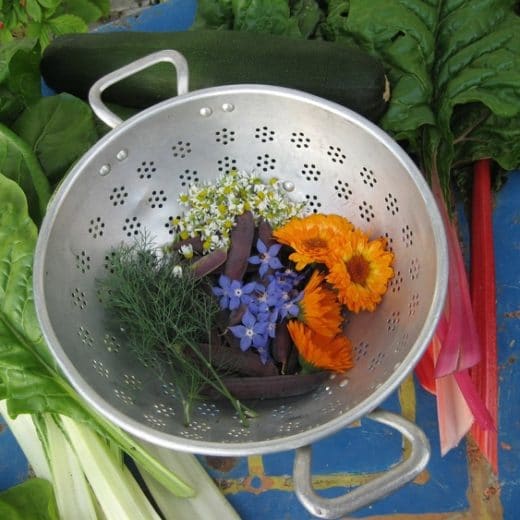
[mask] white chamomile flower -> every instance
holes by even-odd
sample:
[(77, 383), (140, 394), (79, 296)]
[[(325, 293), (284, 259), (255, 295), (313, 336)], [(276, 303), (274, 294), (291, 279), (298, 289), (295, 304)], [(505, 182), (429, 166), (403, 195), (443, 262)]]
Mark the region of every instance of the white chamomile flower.
[(192, 244), (185, 244), (180, 247), (180, 251), (184, 258), (188, 259), (188, 260), (192, 258), (194, 253)]

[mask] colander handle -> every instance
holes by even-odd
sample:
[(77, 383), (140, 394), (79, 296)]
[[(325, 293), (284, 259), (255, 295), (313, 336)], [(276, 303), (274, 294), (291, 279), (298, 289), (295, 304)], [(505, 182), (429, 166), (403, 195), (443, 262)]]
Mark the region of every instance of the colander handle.
[(319, 518), (336, 519), (340, 517), (345, 520), (345, 515), (368, 505), (384, 497), (400, 488), (405, 484), (414, 479), (427, 465), (430, 455), (430, 449), (429, 442), (422, 430), (413, 423), (396, 414), (382, 410), (378, 410), (367, 415), (368, 418), (389, 426), (397, 430), (411, 442), (411, 452), (408, 458), (379, 476), (348, 493), (335, 498), (325, 498), (315, 494), (311, 481), (311, 469), (312, 450), (311, 446), (305, 446), (296, 450), (293, 475), (296, 494), (300, 501), (309, 512)]
[(186, 60), (182, 54), (173, 50), (162, 50), (148, 55), (116, 70), (104, 76), (95, 82), (90, 89), (88, 98), (91, 107), (95, 114), (106, 124), (113, 129), (124, 121), (121, 118), (108, 109), (106, 105), (102, 102), (101, 96), (104, 90), (123, 79), (149, 67), (161, 62), (170, 62), (175, 68), (177, 76), (177, 95), (181, 95), (188, 92), (188, 65)]

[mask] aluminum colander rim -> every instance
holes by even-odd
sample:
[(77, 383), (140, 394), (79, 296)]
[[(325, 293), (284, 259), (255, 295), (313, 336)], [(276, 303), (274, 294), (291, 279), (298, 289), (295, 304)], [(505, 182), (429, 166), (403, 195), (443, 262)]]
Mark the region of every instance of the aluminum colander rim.
[[(415, 366), (429, 343), (442, 312), (447, 291), (448, 275), (448, 252), (443, 223), (434, 198), (423, 176), (406, 152), (383, 130), (362, 116), (338, 104), (301, 91), (276, 86), (243, 84), (208, 88), (199, 90), (169, 99), (140, 112), (118, 126), (97, 142), (78, 162), (51, 199), (38, 236), (33, 269), (33, 285), (36, 313), (45, 339), (59, 367), (76, 392), (90, 405), (106, 419), (138, 438), (161, 447), (191, 453), (220, 456), (242, 456), (271, 453), (293, 449), (312, 443), (332, 434), (374, 410), (393, 392)], [(84, 172), (84, 166), (104, 147), (143, 119), (151, 117), (165, 108), (192, 100), (203, 99), (216, 94), (266, 94), (287, 97), (315, 105), (354, 124), (385, 146), (400, 161), (415, 183), (430, 216), (437, 254), (436, 260), (437, 280), (427, 318), (417, 338), (407, 355), (390, 377), (367, 398), (336, 418), (306, 431), (270, 440), (231, 443), (200, 441), (161, 432), (129, 417), (103, 399), (85, 380), (70, 360), (55, 333), (45, 305), (45, 262), (48, 240), (61, 205), (77, 179)]]

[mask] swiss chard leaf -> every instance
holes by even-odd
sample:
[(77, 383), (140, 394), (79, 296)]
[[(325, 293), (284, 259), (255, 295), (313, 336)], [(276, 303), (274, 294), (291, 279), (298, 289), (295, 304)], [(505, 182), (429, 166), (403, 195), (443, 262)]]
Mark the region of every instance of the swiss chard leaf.
[(28, 105), (41, 97), (40, 90), (40, 77), (38, 68), (39, 62), (39, 55), (35, 47), (36, 41), (25, 38), (12, 40), (0, 46), (0, 122), (9, 123)]
[(6, 520), (24, 520), (28, 519), (49, 520), (59, 520), (59, 516), (52, 485), (48, 480), (37, 478), (32, 478), (1, 493), (0, 494), (0, 517)]
[(296, 19), (290, 17), (290, 11), (288, 3), (284, 0), (233, 0), (234, 23), (233, 28), (237, 30), (296, 36), (301, 34)]
[(34, 221), (39, 223), (43, 217), (50, 195), (50, 188), (49, 183), (36, 157), (27, 143), (5, 126), (0, 124), (0, 173), (17, 182), (24, 192), (28, 200), (30, 214)]
[(301, 35), (306, 39), (311, 37), (315, 32), (319, 24), (323, 17), (323, 13), (319, 6), (318, 2), (315, 0), (297, 0), (291, 8), (291, 15), (296, 21)]
[[(423, 156), (423, 166), (427, 173), (438, 172), (446, 195), (449, 190), (451, 167), (464, 156), (469, 160), (491, 157), (506, 169), (518, 164), (518, 152), (511, 152), (511, 144), (520, 140), (520, 126), (514, 122), (520, 117), (520, 23), (513, 0), (484, 0), (474, 1), (448, 0), (374, 0), (367, 2), (360, 0), (331, 0), (323, 32), (336, 39), (356, 43), (378, 57), (386, 64), (393, 91), (390, 106), (380, 124), (396, 138), (408, 141), (412, 151)], [(477, 121), (485, 110), (490, 112), (468, 133), (457, 135), (454, 130), (463, 113), (469, 123)], [(492, 125), (499, 122), (504, 125), (502, 129), (494, 129)]]
[(79, 420), (91, 422), (92, 419), (78, 403), (76, 395), (69, 386), (59, 375), (53, 358), (47, 348), (38, 323), (35, 310), (32, 287), (32, 272), (33, 258), (37, 237), (37, 229), (29, 216), (25, 195), (17, 184), (4, 176), (0, 175), (0, 360), (1, 399), (7, 399), (10, 414), (47, 412), (62, 413)]
[(95, 120), (91, 109), (88, 104), (77, 98), (68, 94), (60, 94), (43, 98), (25, 110), (13, 124), (12, 129), (29, 144), (41, 164), (46, 175), (52, 183), (59, 181), (74, 162), (90, 148), (98, 139)]
[(322, 16), (321, 10), (316, 0), (298, 0), (294, 3), (283, 0), (199, 0), (196, 17), (192, 29), (225, 29), (266, 33), (308, 38), (314, 33)]
[(431, 105), (433, 90), (430, 74), (435, 52), (435, 43), (434, 30), (436, 15), (435, 1), (431, 2), (414, 0), (404, 1), (373, 0), (369, 2), (358, 1), (332, 0), (329, 6), (328, 16), (325, 21), (328, 37), (350, 44), (354, 43), (376, 56), (385, 64), (392, 89), (392, 95), (389, 107), (381, 122), (382, 126), (397, 139), (418, 143), (417, 129), (424, 125), (433, 124), (435, 120)]
[(232, 29), (233, 25), (233, 10), (231, 0), (199, 0), (197, 8), (196, 17), (192, 29)]

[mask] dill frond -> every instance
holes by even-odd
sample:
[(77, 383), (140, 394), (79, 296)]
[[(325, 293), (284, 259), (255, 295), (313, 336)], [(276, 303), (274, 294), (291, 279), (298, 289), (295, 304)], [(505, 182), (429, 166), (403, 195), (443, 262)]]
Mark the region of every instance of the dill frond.
[[(219, 306), (210, 291), (204, 278), (197, 278), (182, 255), (176, 252), (166, 253), (155, 247), (148, 236), (142, 235), (132, 245), (124, 244), (113, 251), (110, 274), (98, 282), (104, 305), (107, 311), (111, 325), (123, 331), (126, 336), (128, 348), (135, 354), (140, 363), (150, 368), (164, 382), (171, 378), (177, 394), (181, 400), (186, 423), (190, 423), (190, 413), (193, 402), (201, 398), (201, 390), (208, 385), (214, 388), (228, 398), (245, 424), (249, 410), (231, 395), (207, 358), (201, 353), (199, 345), (203, 343), (211, 345), (211, 332), (215, 325)], [(182, 267), (182, 275), (178, 276), (178, 266)]]

